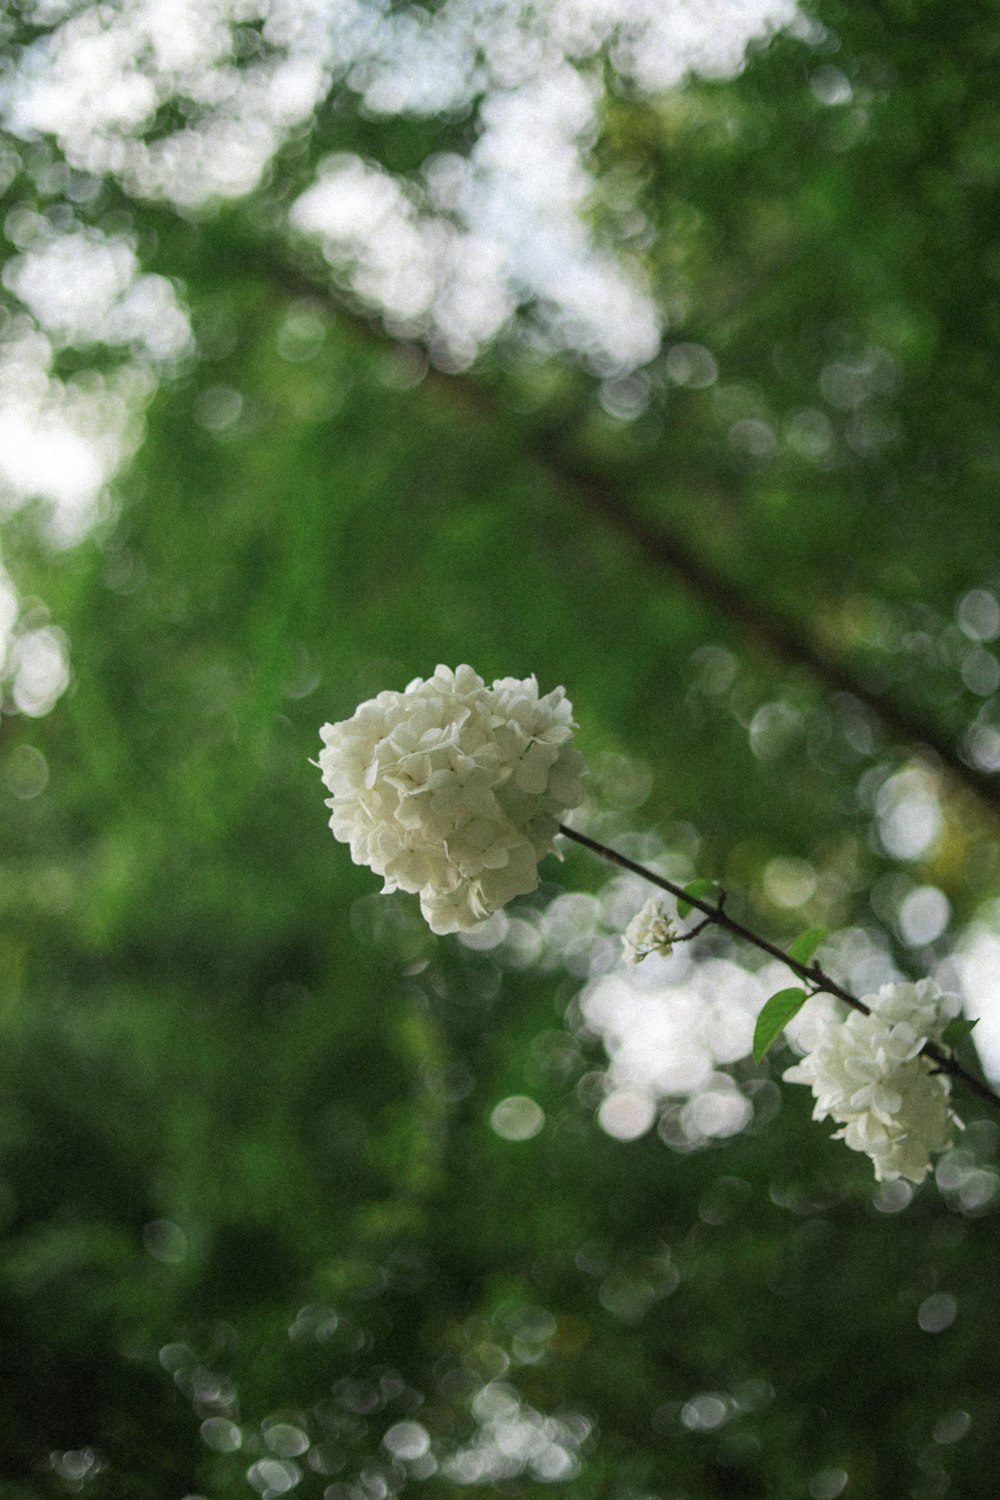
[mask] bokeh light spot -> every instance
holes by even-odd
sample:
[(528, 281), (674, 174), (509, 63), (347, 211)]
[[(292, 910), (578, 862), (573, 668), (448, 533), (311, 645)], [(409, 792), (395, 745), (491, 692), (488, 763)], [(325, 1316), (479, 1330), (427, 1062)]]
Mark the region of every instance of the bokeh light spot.
[(525, 1095), (514, 1095), (501, 1100), (490, 1114), (490, 1125), (496, 1134), (511, 1142), (521, 1142), (531, 1139), (541, 1131), (545, 1122), (544, 1112), (534, 1100)]
[(605, 1133), (618, 1140), (629, 1141), (639, 1138), (650, 1129), (656, 1118), (656, 1104), (648, 1095), (632, 1090), (620, 1090), (612, 1093), (600, 1105), (597, 1116), (598, 1122)]
[(950, 1327), (956, 1319), (958, 1309), (956, 1299), (948, 1293), (934, 1293), (924, 1299), (919, 1306), (917, 1319), (919, 1326), (923, 1331), (930, 1333), (939, 1333)]
[(394, 1424), (384, 1435), (383, 1444), (396, 1458), (406, 1461), (413, 1461), (422, 1458), (430, 1450), (430, 1437), (425, 1427), (416, 1421), (408, 1420)]

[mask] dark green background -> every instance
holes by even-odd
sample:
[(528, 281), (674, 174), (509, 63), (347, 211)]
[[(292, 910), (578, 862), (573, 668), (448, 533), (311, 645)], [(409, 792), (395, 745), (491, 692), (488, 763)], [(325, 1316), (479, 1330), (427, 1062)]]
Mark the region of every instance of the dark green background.
[[(530, 306), (470, 372), (410, 378), (390, 338), (275, 226), (331, 145), (414, 174), (431, 150), (468, 148), (471, 121), (367, 118), (344, 83), (254, 196), (192, 216), (134, 199), (110, 178), (76, 214), (100, 227), (131, 225), (144, 268), (174, 278), (200, 351), (155, 394), (140, 451), (115, 483), (116, 515), (72, 550), (51, 552), (27, 512), (8, 522), (4, 559), (23, 594), (39, 596), (70, 642), (73, 686), (47, 718), (4, 717), (0, 954), (0, 1468), (4, 1496), (248, 1496), (247, 1468), (269, 1454), (261, 1426), (280, 1419), (311, 1438), (296, 1495), (376, 1500), (385, 1492), (677, 1499), (808, 1496), (891, 1497), (993, 1496), (998, 1405), (996, 1219), (927, 1182), (899, 1215), (875, 1208), (870, 1164), (811, 1123), (805, 1090), (782, 1089), (778, 1110), (735, 1139), (690, 1152), (603, 1135), (581, 1077), (603, 1066), (601, 1047), (564, 1029), (578, 982), (555, 965), (514, 969), (424, 929), (413, 901), (387, 897), (329, 836), (316, 769), (319, 724), (444, 662), (567, 685), (609, 835), (654, 829), (672, 847), (698, 833), (697, 873), (722, 880), (734, 911), (782, 942), (807, 925), (880, 927), (902, 970), (919, 978), (1000, 894), (994, 782), (969, 750), (969, 725), (1000, 726), (1000, 700), (966, 687), (956, 608), (968, 589), (997, 587), (1000, 17), (992, 4), (822, 2), (813, 40), (783, 35), (753, 50), (743, 74), (648, 99), (608, 78), (591, 164), (598, 184), (625, 173), (652, 228), (639, 255), (663, 302), (686, 291), (636, 421), (609, 417), (585, 363), (532, 348)], [(465, 1486), (391, 1462), (381, 1438), (399, 1420), (420, 1421), (442, 1459), (476, 1432), (469, 1397), (500, 1374), (535, 1413), (586, 1418), (576, 1472), (548, 1484), (530, 1471)], [(873, 833), (872, 788), (918, 757), (938, 790), (947, 821), (925, 859), (899, 865)], [(932, 950), (908, 950), (886, 916), (899, 873), (945, 891), (955, 920)], [(821, 876), (817, 897), (796, 914), (771, 905), (761, 875), (774, 856), (808, 859)], [(20, 141), (10, 204), (52, 210), (52, 141)], [(498, 1099), (526, 1092), (548, 1120), (532, 1141), (506, 1142), (487, 1123)], [(596, 889), (606, 873), (576, 850), (544, 866), (539, 903), (564, 889)], [(721, 379), (703, 390), (670, 380), (669, 349), (688, 341), (712, 350)], [(245, 415), (221, 435), (198, 423), (199, 396), (219, 384), (239, 390)], [(309, 359), (283, 358), (281, 331), (305, 299), (322, 335)], [(968, 1161), (993, 1161), (997, 1126), (964, 1098)], [(825, 413), (831, 442), (818, 460), (787, 439), (802, 409)], [(640, 809), (625, 803), (609, 753), (649, 767), (652, 791)], [(747, 728), (765, 703), (790, 705), (785, 731), (755, 755)], [(834, 64), (853, 86), (850, 102), (822, 104), (809, 79)], [(242, 1425), (241, 1451), (216, 1452), (199, 1430), (219, 1415)], [(868, 370), (848, 404), (823, 397), (823, 371)], [(928, 1334), (917, 1311), (935, 1293), (956, 1299), (952, 1325)], [(613, 245), (620, 234), (613, 195), (594, 194), (594, 232)], [(9, 67), (37, 28), (16, 6), (5, 21)], [(726, 1419), (699, 1431), (689, 1403), (708, 1392), (725, 1401)], [(67, 379), (120, 355), (67, 349), (58, 356)], [(46, 790), (24, 797), (25, 744), (46, 758)], [(733, 440), (733, 423), (752, 420), (773, 434), (756, 456)], [(782, 1051), (762, 1066), (736, 1065), (741, 1080), (780, 1074)]]

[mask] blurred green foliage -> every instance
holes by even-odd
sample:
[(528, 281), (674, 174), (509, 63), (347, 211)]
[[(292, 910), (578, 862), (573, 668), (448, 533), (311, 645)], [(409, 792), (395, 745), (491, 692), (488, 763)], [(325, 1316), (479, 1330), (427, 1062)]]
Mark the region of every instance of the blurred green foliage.
[[(105, 178), (74, 200), (53, 139), (10, 135), (15, 209), (130, 234), (142, 269), (170, 278), (194, 330), (195, 351), (158, 379), (137, 451), (114, 481), (112, 511), (73, 548), (52, 548), (29, 509), (6, 522), (5, 565), (68, 638), (73, 684), (50, 714), (4, 716), (0, 985), (0, 1466), (4, 1495), (224, 1499), (253, 1492), (367, 1500), (403, 1493), (695, 1499), (729, 1496), (992, 1496), (997, 1405), (994, 1124), (963, 1100), (968, 1129), (946, 1175), (907, 1200), (873, 1193), (869, 1167), (810, 1123), (802, 1090), (776, 1090), (782, 1055), (731, 1067), (756, 1104), (743, 1134), (697, 1146), (611, 1139), (594, 1120), (604, 1054), (573, 1008), (582, 980), (557, 960), (521, 964), (432, 935), (329, 838), (315, 767), (319, 725), (443, 662), (567, 684), (593, 771), (595, 818), (612, 839), (655, 833), (779, 942), (814, 924), (878, 934), (903, 971), (925, 974), (1000, 896), (992, 765), (1000, 712), (990, 635), (960, 629), (962, 599), (996, 589), (998, 250), (999, 33), (991, 6), (821, 1), (812, 22), (751, 48), (743, 72), (650, 96), (608, 77), (591, 153), (593, 235), (642, 269), (668, 322), (663, 351), (638, 374), (602, 378), (586, 360), (545, 349), (528, 304), (469, 370), (439, 369), (358, 305), (282, 218), (327, 151), (355, 151), (410, 181), (431, 153), (470, 149), (471, 115), (372, 114), (342, 80), (252, 194), (185, 213)], [(909, 856), (880, 839), (876, 800), (891, 776), (919, 763), (944, 813), (940, 834)], [(929, 942), (909, 940), (892, 913), (924, 884), (945, 894), (954, 921)], [(542, 1132), (517, 1142), (489, 1128), (496, 1103), (525, 1093), (545, 1111)], [(605, 877), (574, 849), (524, 910)], [(67, 381), (116, 368), (122, 350), (66, 345), (55, 356)], [(46, 25), (16, 6), (4, 22), (11, 78)], [(774, 861), (811, 873), (801, 902), (775, 899)], [(164, 106), (149, 134), (176, 129), (192, 112), (183, 98)], [(992, 1190), (963, 1198), (955, 1184), (971, 1170)], [(240, 56), (260, 49), (252, 20)]]

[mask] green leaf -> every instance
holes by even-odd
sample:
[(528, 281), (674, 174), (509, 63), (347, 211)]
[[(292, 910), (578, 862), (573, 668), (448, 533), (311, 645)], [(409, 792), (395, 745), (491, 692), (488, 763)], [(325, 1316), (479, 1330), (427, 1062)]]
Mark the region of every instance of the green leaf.
[[(683, 889), (686, 894), (697, 899), (703, 899), (706, 895), (719, 890), (716, 880), (707, 878), (700, 878), (686, 884)], [(692, 909), (691, 903), (678, 898), (677, 911), (680, 918), (686, 917)]]
[(788, 950), (790, 958), (803, 965), (807, 965), (813, 957), (818, 947), (827, 935), (825, 928), (815, 927), (805, 931), (794, 940)]
[(954, 1049), (969, 1035), (978, 1023), (979, 1018), (959, 1018), (949, 1023), (942, 1032), (942, 1041), (945, 1046)]
[(759, 1062), (790, 1020), (797, 1014), (808, 997), (807, 992), (797, 986), (778, 991), (768, 999), (758, 1016), (753, 1039), (753, 1054), (755, 1061)]

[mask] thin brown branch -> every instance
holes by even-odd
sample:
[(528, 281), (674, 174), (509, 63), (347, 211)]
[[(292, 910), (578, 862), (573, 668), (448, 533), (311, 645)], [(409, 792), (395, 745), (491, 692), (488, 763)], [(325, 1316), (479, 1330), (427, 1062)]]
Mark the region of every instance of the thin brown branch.
[[(779, 947), (733, 918), (723, 909), (689, 893), (666, 877), (644, 866), (615, 850), (564, 824), (559, 824), (559, 831), (566, 837), (608, 861), (637, 875), (701, 912), (709, 925), (715, 925), (784, 964), (812, 987), (812, 993), (830, 993), (861, 1014), (870, 1014), (870, 1008), (830, 977), (817, 963), (803, 964)], [(938, 1069), (961, 1081), (969, 1090), (995, 1107), (1000, 1109), (1000, 1097), (986, 1084), (959, 1064), (950, 1053), (928, 1042), (922, 1051), (937, 1064)]]

